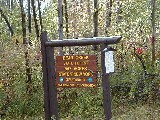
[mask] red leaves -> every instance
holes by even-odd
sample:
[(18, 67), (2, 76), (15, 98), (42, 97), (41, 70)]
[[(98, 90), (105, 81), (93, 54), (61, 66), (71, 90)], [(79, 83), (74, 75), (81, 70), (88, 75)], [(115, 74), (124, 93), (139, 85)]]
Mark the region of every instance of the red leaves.
[(139, 47), (139, 48), (136, 49), (136, 53), (139, 55), (141, 55), (143, 53), (143, 49)]

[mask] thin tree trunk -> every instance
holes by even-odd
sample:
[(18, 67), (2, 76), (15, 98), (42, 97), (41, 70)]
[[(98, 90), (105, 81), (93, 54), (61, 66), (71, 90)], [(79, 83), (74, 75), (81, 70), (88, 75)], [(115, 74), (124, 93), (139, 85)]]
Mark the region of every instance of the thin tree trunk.
[[(98, 0), (94, 0), (94, 13), (93, 17), (94, 27), (94, 37), (97, 37), (98, 35)], [(93, 46), (95, 51), (96, 50), (98, 49), (97, 46)]]
[(90, 0), (87, 0), (87, 11), (89, 18), (88, 17), (88, 22), (90, 22), (91, 18), (91, 5)]
[(68, 40), (69, 36), (69, 26), (68, 17), (67, 6), (67, 2), (68, 1), (64, 0), (64, 3), (65, 7), (64, 5), (65, 11), (65, 17), (66, 27), (65, 25), (66, 31), (66, 37)]
[[(68, 10), (67, 12), (68, 8), (67, 9), (68, 5), (67, 7), (67, 1), (66, 0), (62, 1), (64, 2), (64, 11), (65, 17), (65, 21), (66, 25), (65, 23), (66, 32), (65, 30), (66, 34), (66, 37), (68, 40), (69, 36), (69, 22), (68, 18), (69, 20), (68, 15)], [(71, 53), (71, 47), (69, 47), (69, 53)]]
[(31, 14), (31, 0), (28, 0), (28, 26), (29, 38), (28, 37), (29, 41), (29, 45), (32, 45), (31, 39), (30, 38), (32, 30), (31, 26), (32, 27), (31, 23), (32, 25)]
[[(122, 16), (121, 15), (122, 11), (121, 4), (122, 6), (121, 1), (123, 0), (116, 0), (116, 21), (117, 25), (120, 24), (121, 20), (122, 20)], [(121, 59), (120, 65), (119, 65), (121, 69), (122, 67), (122, 71), (126, 70), (125, 69), (124, 66), (126, 66), (125, 63), (124, 54), (120, 55), (122, 56)], [(116, 31), (118, 35), (119, 33), (120, 31), (121, 33), (121, 28), (118, 28), (117, 26)], [(121, 45), (121, 49), (123, 52), (123, 42)], [(116, 45), (116, 47), (117, 47), (117, 46)]]
[(11, 9), (13, 9), (13, 0), (11, 0)]
[(39, 36), (39, 29), (37, 19), (36, 11), (35, 0), (31, 0), (31, 3), (33, 11), (33, 15), (35, 24), (35, 28), (37, 37), (38, 40)]
[(3, 12), (1, 8), (0, 7), (0, 11), (1, 15), (4, 19), (8, 27), (11, 34), (12, 37), (14, 33), (12, 28), (6, 16)]
[(6, 3), (7, 3), (7, 7), (10, 8), (10, 0), (7, 0)]
[(25, 55), (25, 60), (26, 64), (25, 62), (26, 68), (26, 74), (27, 78), (26, 83), (27, 88), (26, 92), (29, 93), (30, 93), (30, 91), (31, 89), (30, 90), (31, 86), (32, 79), (31, 75), (32, 77), (31, 73), (31, 69), (29, 63), (29, 56), (28, 58), (29, 54), (28, 49), (27, 47), (28, 43), (26, 36), (26, 23), (25, 18), (26, 16), (24, 10), (23, 4), (23, 0), (19, 0), (21, 10), (22, 24), (23, 39), (23, 44), (24, 44), (26, 48)]
[(63, 38), (63, 13), (62, 0), (58, 0), (58, 15), (59, 27), (58, 31), (59, 35), (59, 39), (62, 40)]
[[(63, 11), (62, 0), (58, 0), (58, 20), (59, 24), (57, 25), (59, 25), (58, 32), (59, 36), (59, 40), (63, 40)], [(60, 53), (62, 56), (63, 52), (63, 48), (60, 48)]]
[(112, 0), (106, 0), (106, 21), (105, 32), (107, 36), (108, 32), (108, 28), (109, 28), (111, 24), (111, 20), (112, 10), (111, 12), (112, 4)]
[(122, 0), (118, 0), (116, 1), (117, 3), (117, 8), (116, 10), (117, 16), (116, 20), (117, 19), (116, 21), (118, 25), (120, 21), (121, 21), (122, 17), (120, 14), (122, 13), (121, 7), (121, 5), (120, 1)]
[(26, 33), (26, 20), (25, 22), (26, 15), (24, 11), (23, 2), (23, 0), (19, 0), (21, 11), (22, 25), (23, 39), (23, 44), (27, 44)]
[(41, 29), (41, 33), (43, 30), (42, 17), (41, 14), (41, 4), (40, 0), (38, 0), (38, 5), (39, 17)]
[(151, 24), (152, 38), (152, 66), (154, 66), (155, 58), (155, 12), (156, 6), (155, 8), (156, 0), (151, 0)]
[(31, 0), (28, 0), (28, 26), (29, 34), (31, 34)]
[(13, 0), (8, 0), (9, 9), (12, 9), (13, 7)]
[(94, 37), (97, 37), (98, 35), (98, 1), (96, 0), (94, 0), (94, 14), (93, 18), (94, 22)]

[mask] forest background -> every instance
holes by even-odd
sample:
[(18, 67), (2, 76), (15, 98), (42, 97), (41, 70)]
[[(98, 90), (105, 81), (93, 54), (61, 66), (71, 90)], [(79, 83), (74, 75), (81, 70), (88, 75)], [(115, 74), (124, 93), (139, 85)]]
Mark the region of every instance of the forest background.
[[(119, 44), (112, 46), (117, 50), (115, 53), (115, 73), (111, 75), (111, 89), (112, 105), (113, 119), (127, 120), (131, 119), (150, 120), (160, 120), (160, 45), (160, 0), (76, 0), (52, 0), (48, 2), (44, 0), (0, 0), (0, 111), (1, 119), (35, 119), (44, 119), (43, 87), (41, 62), (40, 39), (40, 35), (42, 31), (47, 31), (49, 39), (84, 38), (100, 36), (114, 36), (119, 35), (123, 37)], [(102, 94), (101, 79), (99, 78), (98, 89), (58, 89), (59, 114), (61, 119), (104, 119), (102, 100)], [(72, 54), (82, 54), (86, 53), (90, 54), (94, 53), (99, 55), (100, 50), (99, 46), (90, 46), (88, 47), (74, 47), (69, 49)], [(56, 55), (63, 51), (66, 55), (68, 48), (58, 48)]]

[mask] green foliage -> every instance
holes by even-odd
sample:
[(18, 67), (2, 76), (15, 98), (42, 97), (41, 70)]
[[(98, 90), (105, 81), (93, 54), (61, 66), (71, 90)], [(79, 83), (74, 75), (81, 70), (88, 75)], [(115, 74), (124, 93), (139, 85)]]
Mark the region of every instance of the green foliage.
[[(160, 63), (159, 22), (159, 16), (160, 10), (159, 6), (160, 1), (157, 1), (156, 10), (156, 60), (154, 64), (154, 69), (153, 69), (151, 57), (151, 43), (148, 41), (151, 34), (150, 15), (151, 13), (149, 1), (131, 0), (129, 1), (121, 1), (122, 4), (119, 8), (123, 11), (117, 15), (117, 2), (113, 2), (112, 10), (111, 25), (108, 32), (109, 36), (118, 35), (122, 35), (122, 40), (120, 44), (113, 46), (117, 49), (115, 56), (116, 71), (111, 77), (112, 106), (113, 110), (113, 120), (143, 119), (145, 120), (154, 118), (156, 120), (160, 119), (159, 117), (160, 110), (159, 103), (160, 97), (159, 93), (160, 87), (160, 82), (159, 78), (160, 74)], [(44, 119), (43, 87), (42, 84), (41, 56), (40, 49), (40, 41), (36, 39), (36, 35), (34, 31), (34, 26), (32, 26), (32, 33), (27, 35), (32, 42), (33, 46), (26, 46), (22, 45), (23, 38), (22, 37), (21, 18), (19, 5), (15, 1), (14, 6), (11, 10), (8, 6), (1, 6), (5, 14), (8, 18), (14, 31), (14, 36), (11, 38), (9, 31), (4, 20), (0, 18), (0, 95), (0, 115), (2, 110), (6, 110), (4, 118), (6, 119), (29, 120), (38, 119), (36, 120)], [(58, 94), (59, 110), (60, 118), (65, 120), (78, 119), (104, 119), (102, 100), (102, 88), (98, 87), (97, 89), (62, 89)], [(70, 0), (68, 2), (69, 36), (70, 38), (77, 37), (93, 37), (93, 1), (88, 2), (88, 0), (74, 3)], [(49, 39), (58, 39), (58, 22), (57, 18), (58, 14), (56, 1), (52, 1), (43, 11), (43, 16), (42, 14), (44, 28), (48, 33)], [(105, 2), (101, 0), (99, 6), (99, 36), (105, 36), (105, 23), (106, 13)], [(29, 53), (29, 66), (32, 70), (32, 80), (29, 86), (30, 92), (27, 92), (25, 54), (27, 49)], [(143, 53), (137, 57), (136, 54), (136, 49), (140, 47), (143, 49)], [(144, 74), (143, 62), (146, 67), (146, 71), (148, 75)], [(64, 21), (64, 39), (66, 36), (65, 30), (66, 21)], [(94, 53), (91, 50), (85, 51), (88, 53)], [(16, 40), (20, 43), (15, 44)], [(25, 8), (25, 12), (27, 12), (27, 8)], [(117, 19), (119, 15), (121, 19)]]
[[(69, 90), (64, 90), (62, 94), (59, 97), (59, 105), (60, 114), (61, 118), (68, 118), (66, 119), (73, 118), (79, 118), (83, 119), (90, 118), (94, 118), (98, 117), (102, 118), (103, 114), (102, 102), (102, 90), (101, 88), (95, 89), (97, 90), (91, 89), (85, 89), (81, 88), (77, 90), (73, 89)], [(100, 92), (101, 94), (99, 94)]]
[(43, 13), (44, 15), (43, 16), (43, 20), (44, 30), (46, 30), (48, 32), (49, 36), (49, 38), (56, 39), (58, 38), (58, 17), (57, 19), (58, 13), (57, 8), (57, 4), (58, 3), (54, 2), (48, 6)]
[[(14, 45), (12, 41), (6, 43), (3, 49), (3, 53), (1, 57), (2, 58), (3, 58), (0, 64), (1, 64), (1, 81), (8, 81), (7, 84), (9, 85), (5, 85), (1, 87), (3, 88), (0, 92), (3, 99), (1, 99), (0, 98), (1, 102), (0, 108), (5, 109), (7, 109), (6, 113), (7, 119), (15, 118), (16, 119), (22, 119), (26, 117), (27, 116), (38, 116), (43, 113), (43, 93), (42, 80), (41, 71), (40, 60), (41, 59), (37, 60), (35, 55), (37, 55), (36, 49), (33, 49), (33, 48), (29, 50), (30, 54), (30, 59), (31, 59), (30, 64), (31, 67), (32, 65), (32, 83), (30, 86), (32, 92), (28, 94), (27, 95), (26, 76), (25, 69), (24, 54), (25, 50), (23, 46), (15, 45)], [(33, 54), (30, 53), (35, 53)]]

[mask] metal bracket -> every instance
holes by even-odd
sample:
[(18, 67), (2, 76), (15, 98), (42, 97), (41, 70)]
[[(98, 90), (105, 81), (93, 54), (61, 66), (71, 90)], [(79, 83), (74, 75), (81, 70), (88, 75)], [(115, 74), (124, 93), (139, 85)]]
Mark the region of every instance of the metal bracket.
[(118, 51), (112, 47), (108, 47), (104, 49), (103, 52), (114, 51)]

